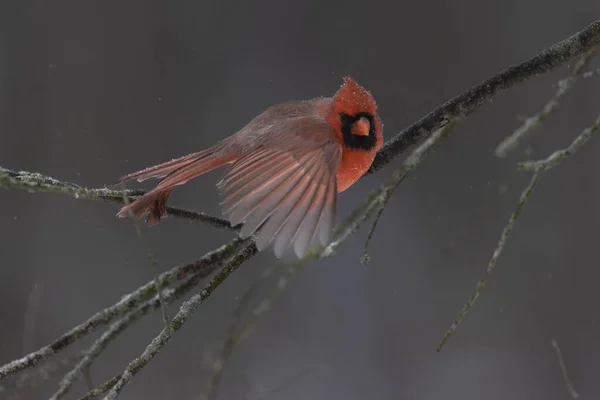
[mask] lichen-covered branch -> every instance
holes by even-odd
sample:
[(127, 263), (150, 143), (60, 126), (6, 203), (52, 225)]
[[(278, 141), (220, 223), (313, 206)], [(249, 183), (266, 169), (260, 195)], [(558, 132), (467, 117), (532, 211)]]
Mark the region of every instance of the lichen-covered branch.
[[(275, 289), (253, 311), (247, 322), (234, 334), (230, 334), (225, 344), (228, 353), (232, 352), (234, 347), (250, 332), (262, 316), (265, 315), (296, 273), (302, 270), (308, 262), (317, 258), (327, 258), (333, 256), (344, 241), (358, 230), (364, 221), (371, 217), (376, 211), (380, 211), (387, 203), (393, 191), (406, 176), (421, 163), (424, 158), (445, 138), (452, 127), (449, 125), (437, 131), (412, 152), (411, 154), (385, 183), (376, 189), (357, 207), (353, 210), (335, 230), (333, 241), (327, 246), (317, 248), (301, 259), (285, 265), (284, 273), (279, 279)], [(219, 378), (223, 367), (222, 362), (208, 383), (208, 389), (201, 398), (207, 398), (211, 388)], [(274, 270), (270, 268), (268, 271), (269, 275)]]
[[(242, 329), (242, 334), (267, 310), (279, 291), (286, 287), (292, 275), (310, 260), (332, 256), (341, 244), (375, 213), (382, 209), (398, 184), (421, 160), (426, 153), (443, 135), (444, 127), (465, 117), (495, 95), (524, 81), (555, 68), (589, 52), (600, 42), (600, 20), (597, 20), (580, 32), (550, 47), (531, 59), (503, 71), (445, 103), (389, 140), (378, 153), (369, 173), (377, 171), (410, 146), (428, 138), (402, 165), (387, 182), (371, 194), (353, 213), (349, 215), (335, 232), (334, 240), (327, 246), (312, 252), (304, 258), (292, 264), (279, 281), (276, 292), (255, 311), (249, 325)], [(131, 362), (123, 372), (87, 394), (86, 399), (109, 391), (106, 399), (114, 399), (128, 383), (162, 348), (182, 326), (198, 306), (237, 268), (256, 253), (256, 247), (241, 239), (237, 239), (230, 244), (207, 255), (196, 263), (177, 267), (159, 276), (157, 280), (149, 282), (133, 292), (114, 305), (94, 315), (50, 344), (24, 357), (0, 367), (0, 380), (19, 371), (33, 366), (59, 352), (102, 325), (113, 324), (104, 337), (104, 342), (96, 341), (88, 351), (88, 365), (116, 331), (119, 322), (124, 321), (158, 299), (156, 287), (166, 288), (175, 281), (198, 276), (207, 276), (198, 271), (204, 268), (211, 272), (227, 260), (232, 260), (208, 284), (203, 290), (186, 301), (169, 324), (148, 346), (142, 355)], [(0, 187), (25, 189), (31, 192), (42, 191), (66, 194), (78, 198), (106, 201), (119, 204), (133, 200), (145, 192), (137, 190), (88, 189), (39, 174), (21, 171), (17, 172), (0, 168)], [(218, 228), (237, 231), (239, 227), (231, 227), (226, 220), (203, 214), (169, 207), (167, 211), (171, 216), (180, 217), (193, 222), (202, 222)], [(534, 163), (534, 179), (530, 185), (531, 190), (543, 172), (577, 150), (596, 131), (596, 127), (565, 151), (552, 156), (542, 167)], [(61, 384), (59, 391), (66, 391), (72, 383), (68, 375)], [(493, 256), (497, 259), (504, 245), (503, 238)], [(162, 294), (175, 293), (170, 288)], [(84, 368), (83, 362), (75, 368)]]
[(364, 251), (362, 259), (362, 263), (366, 265), (369, 261), (368, 250), (369, 244), (373, 236), (381, 216), (394, 191), (404, 179), (408, 173), (418, 165), (427, 153), (435, 147), (449, 134), (451, 130), (458, 122), (458, 119), (439, 129), (432, 135), (406, 159), (402, 165), (394, 174), (387, 184), (385, 184), (379, 201), (377, 214), (366, 239)]
[(459, 313), (456, 319), (447, 330), (437, 348), (439, 352), (450, 337), (457, 328), (461, 321), (475, 303), (486, 284), (490, 276), (493, 271), (520, 214), (523, 208), (532, 194), (534, 189), (543, 173), (558, 165), (568, 157), (572, 155), (584, 145), (600, 128), (600, 114), (593, 124), (589, 127), (583, 130), (573, 141), (569, 147), (555, 152), (545, 159), (537, 161), (530, 161), (519, 164), (522, 169), (534, 172), (529, 184), (522, 193), (515, 210), (511, 215), (507, 224), (504, 228), (500, 237), (498, 244), (489, 261), (483, 278), (477, 283), (475, 291)]
[(117, 382), (122, 378), (122, 374), (118, 374), (109, 379), (99, 386), (91, 390), (85, 395), (79, 398), (78, 400), (90, 400), (95, 398), (107, 392), (113, 388)]
[(191, 290), (204, 278), (219, 266), (216, 264), (210, 264), (207, 268), (197, 269), (193, 272), (187, 274), (188, 276), (181, 284), (174, 288), (169, 288), (162, 291), (163, 293), (162, 299), (157, 295), (134, 310), (116, 321), (83, 353), (80, 361), (64, 376), (59, 385), (59, 390), (49, 399), (56, 400), (61, 398), (66, 394), (82, 372), (93, 363), (93, 362), (116, 337), (141, 317), (161, 307), (161, 303), (168, 304), (180, 298)]
[(554, 95), (539, 112), (532, 116), (525, 119), (522, 125), (500, 143), (495, 150), (496, 157), (505, 157), (509, 151), (518, 146), (523, 140), (532, 135), (545, 119), (547, 119), (552, 113), (558, 109), (561, 99), (566, 95), (573, 85), (583, 73), (584, 69), (592, 59), (596, 51), (595, 48), (581, 57), (574, 66), (569, 75), (558, 82), (558, 87)]
[[(31, 192), (51, 192), (69, 195), (77, 199), (101, 200), (107, 202), (119, 204), (123, 204), (127, 201), (129, 202), (146, 193), (140, 190), (115, 190), (107, 188), (93, 189), (82, 187), (72, 183), (57, 180), (57, 179), (37, 173), (22, 171), (14, 171), (0, 167), (0, 187), (21, 189)], [(167, 207), (167, 214), (174, 217), (182, 218), (190, 222), (200, 222), (216, 228), (238, 232), (237, 227), (232, 227), (228, 221), (217, 217), (202, 213), (169, 207)]]
[(186, 322), (193, 313), (212, 293), (229, 276), (246, 261), (255, 255), (258, 251), (253, 241), (251, 241), (215, 276), (210, 281), (202, 290), (183, 303), (178, 312), (172, 320), (170, 326), (163, 329), (158, 336), (155, 337), (140, 356), (134, 359), (126, 368), (120, 378), (105, 397), (104, 400), (115, 400), (122, 390), (140, 370), (144, 368)]
[[(27, 368), (35, 366), (41, 361), (53, 356), (63, 350), (76, 341), (88, 335), (99, 327), (110, 323), (144, 304), (156, 295), (156, 281), (152, 280), (121, 299), (118, 303), (95, 314), (87, 320), (73, 328), (50, 344), (43, 347), (19, 359), (13, 361), (0, 367), (0, 381), (5, 378)], [(193, 274), (202, 272), (203, 277), (207, 276), (248, 243), (244, 240), (236, 239), (230, 243), (210, 252), (200, 259), (190, 264), (177, 266), (162, 274), (158, 278), (161, 287), (166, 287), (176, 280), (181, 280)]]
[(579, 32), (566, 39), (551, 46), (532, 58), (524, 62), (506, 69), (448, 101), (408, 127), (388, 141), (378, 153), (368, 173), (376, 172), (398, 155), (402, 153), (410, 146), (418, 142), (449, 122), (468, 115), (497, 94), (518, 84), (541, 74), (552, 70), (590, 51), (600, 43), (600, 18)]

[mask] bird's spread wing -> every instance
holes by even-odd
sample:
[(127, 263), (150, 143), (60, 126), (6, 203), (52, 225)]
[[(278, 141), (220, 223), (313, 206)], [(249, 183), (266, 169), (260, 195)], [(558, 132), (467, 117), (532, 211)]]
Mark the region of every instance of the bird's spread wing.
[(315, 117), (301, 117), (285, 120), (272, 126), (257, 139), (251, 149), (244, 153), (226, 172), (219, 185), (226, 197), (222, 204), (233, 225), (244, 223), (241, 234), (244, 238), (258, 231), (257, 247), (261, 250), (273, 241), (275, 253), (279, 258), (290, 245), (299, 257), (304, 256), (312, 241), (318, 237), (323, 245), (329, 243), (335, 217), (337, 192), (336, 173), (341, 160), (341, 149), (330, 126), (322, 119)]

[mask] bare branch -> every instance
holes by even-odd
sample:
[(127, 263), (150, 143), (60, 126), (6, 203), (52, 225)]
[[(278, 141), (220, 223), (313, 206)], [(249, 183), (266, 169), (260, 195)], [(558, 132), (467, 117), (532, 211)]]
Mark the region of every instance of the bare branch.
[(27, 310), (25, 314), (25, 320), (23, 334), (23, 354), (31, 350), (34, 335), (38, 309), (43, 293), (43, 289), (44, 287), (42, 282), (35, 282), (29, 295)]
[(405, 151), (408, 147), (418, 142), (449, 122), (468, 115), (498, 93), (513, 87), (518, 84), (541, 74), (552, 70), (567, 62), (588, 52), (600, 43), (600, 19), (593, 22), (584, 29), (568, 38), (551, 46), (532, 58), (520, 64), (508, 68), (478, 85), (448, 101), (402, 131), (390, 140), (386, 144), (378, 153), (368, 173), (376, 172), (398, 155)]
[(511, 215), (507, 224), (504, 228), (497, 246), (489, 262), (483, 277), (477, 284), (475, 291), (471, 297), (461, 310), (455, 321), (451, 324), (437, 348), (438, 353), (450, 337), (457, 328), (460, 323), (474, 304), (485, 286), (501, 254), (519, 216), (522, 209), (529, 199), (541, 176), (541, 172), (538, 171), (534, 173), (529, 184), (522, 193), (519, 201), (515, 210)]
[[(315, 249), (303, 258), (292, 263), (285, 264), (286, 270), (279, 280), (275, 289), (253, 311), (249, 319), (238, 332), (228, 338), (226, 345), (228, 354), (232, 352), (234, 347), (245, 337), (249, 334), (261, 317), (269, 311), (272, 305), (287, 286), (294, 275), (301, 270), (310, 261), (317, 258), (327, 258), (333, 255), (345, 240), (359, 229), (362, 223), (377, 211), (382, 209), (389, 199), (393, 191), (409, 172), (416, 168), (421, 162), (445, 137), (454, 124), (450, 124), (437, 131), (416, 149), (411, 154), (385, 183), (372, 192), (335, 230), (334, 239), (329, 245)], [(217, 373), (213, 375), (209, 384), (208, 394), (215, 380), (220, 378), (219, 374), (224, 365), (219, 364)], [(262, 278), (271, 274), (274, 269), (269, 267), (263, 274)]]
[[(129, 216), (132, 220), (137, 235), (142, 245), (146, 250), (148, 259), (155, 273), (155, 281), (154, 279), (157, 294), (160, 301), (161, 307), (162, 316), (164, 325), (168, 326), (169, 319), (167, 305), (165, 301), (162, 296), (163, 294), (158, 277), (160, 273), (157, 267), (157, 262), (156, 258), (153, 253), (150, 249), (146, 244), (143, 237), (142, 232), (137, 220), (133, 214), (131, 210), (129, 210)], [(123, 192), (123, 200), (126, 207), (130, 202), (125, 192)]]
[(116, 399), (122, 390), (140, 370), (144, 368), (184, 324), (205, 299), (209, 297), (216, 288), (241, 265), (246, 261), (255, 255), (258, 251), (252, 240), (199, 292), (183, 303), (175, 317), (172, 320), (169, 328), (164, 328), (159, 335), (154, 338), (141, 355), (133, 360), (126, 368), (118, 381), (104, 398), (106, 400), (112, 400)]
[(582, 78), (587, 79), (591, 78), (595, 76), (600, 75), (600, 68), (595, 68), (597, 69), (587, 71), (582, 74)]
[(95, 398), (107, 392), (113, 388), (117, 382), (122, 378), (122, 374), (118, 374), (106, 381), (101, 385), (94, 389), (90, 390), (87, 394), (77, 400), (90, 400)]
[(586, 142), (590, 140), (593, 135), (597, 133), (600, 127), (600, 114), (593, 124), (582, 131), (580, 135), (575, 138), (569, 147), (556, 151), (545, 159), (536, 161), (529, 161), (521, 163), (519, 167), (524, 170), (533, 171), (539, 171), (541, 170), (546, 171), (560, 164), (560, 163), (580, 149)]
[[(378, 153), (369, 173), (377, 171), (410, 146), (433, 134), (449, 124), (468, 115), (496, 94), (526, 80), (553, 69), (590, 51), (600, 42), (600, 19), (573, 36), (548, 48), (530, 60), (507, 69), (445, 103), (392, 138)], [(150, 361), (208, 295), (242, 263), (256, 253), (256, 246), (244, 247), (248, 244), (242, 240), (237, 240), (213, 253), (213, 261), (198, 261), (212, 271), (239, 250), (243, 249), (203, 290), (185, 303), (170, 324), (170, 329), (165, 328), (150, 344), (142, 355), (129, 364), (124, 373), (103, 384), (99, 390), (87, 394), (92, 396), (104, 393), (110, 389), (107, 399), (115, 398), (136, 373)], [(111, 323), (132, 313), (157, 296), (156, 287), (153, 280), (144, 285), (113, 306), (99, 312), (52, 343), (22, 358), (0, 367), (0, 380), (19, 371), (32, 366), (62, 350), (75, 341), (93, 331), (99, 326)], [(412, 166), (403, 165), (384, 185), (370, 195), (341, 225), (335, 232), (335, 240), (327, 246), (311, 253), (288, 268), (288, 276), (281, 279), (278, 284), (278, 289), (283, 289), (287, 284), (291, 275), (312, 259), (332, 256), (348, 236), (356, 232), (363, 222), (382, 208), (396, 186), (419, 161)], [(108, 189), (88, 189), (38, 174), (26, 172), (15, 172), (0, 167), (0, 187), (7, 187), (25, 189), (31, 192), (42, 191), (66, 194), (77, 197), (123, 204), (122, 192)], [(168, 207), (167, 212), (171, 215), (195, 222), (202, 222), (218, 228), (237, 231), (239, 227), (233, 227), (225, 220), (207, 215)], [(195, 269), (195, 263), (187, 266), (176, 267), (158, 278), (162, 288), (173, 281), (183, 279)], [(130, 201), (143, 194), (143, 191), (125, 191)], [(574, 146), (569, 152), (555, 158), (556, 164), (579, 147)], [(532, 190), (536, 180), (546, 168), (535, 170)], [(270, 302), (265, 302), (261, 310), (268, 310)]]
[(411, 154), (388, 182), (383, 187), (382, 194), (379, 201), (378, 212), (368, 235), (366, 242), (362, 259), (362, 263), (366, 265), (369, 260), (368, 251), (368, 247), (376, 228), (382, 214), (394, 191), (412, 169), (417, 167), (425, 155), (444, 140), (458, 121), (456, 120), (439, 129)]
[(558, 88), (554, 95), (539, 112), (532, 116), (525, 119), (524, 123), (500, 143), (495, 150), (496, 157), (505, 157), (509, 151), (518, 146), (521, 141), (532, 135), (545, 119), (549, 117), (552, 113), (558, 109), (561, 99), (566, 95), (573, 85), (583, 73), (583, 69), (587, 66), (595, 54), (595, 48), (582, 56), (575, 65), (569, 75), (558, 82)]
[[(51, 177), (40, 174), (23, 171), (18, 172), (0, 167), (0, 187), (15, 188), (26, 190), (30, 192), (51, 192), (69, 195), (77, 199), (101, 200), (109, 203), (124, 204), (124, 194), (128, 201), (132, 201), (142, 195), (146, 192), (139, 190), (128, 190), (122, 191), (105, 188), (97, 189), (90, 189), (71, 183), (60, 181)], [(223, 219), (203, 213), (169, 207), (167, 207), (167, 213), (171, 216), (185, 219), (190, 222), (200, 222), (216, 228), (237, 232), (240, 229), (231, 226), (229, 222)]]
[(236, 342), (236, 331), (244, 313), (249, 305), (252, 296), (262, 280), (264, 272), (246, 291), (239, 300), (231, 323), (229, 327), (227, 335), (228, 339), (224, 342), (223, 347), (219, 356), (212, 364), (212, 372), (210, 377), (207, 381), (204, 391), (200, 394), (199, 399), (204, 400), (217, 399), (219, 385), (222, 379), (222, 375), (224, 370), (224, 366), (233, 352)]
[(555, 349), (560, 366), (565, 384), (572, 398), (575, 399), (579, 398), (579, 394), (576, 392), (568, 375), (567, 369), (563, 359), (561, 351), (557, 342), (554, 338), (551, 343), (554, 348)]
[(559, 164), (569, 156), (573, 154), (585, 144), (600, 128), (600, 114), (592, 126), (585, 129), (580, 134), (571, 144), (568, 148), (561, 150), (555, 152), (546, 159), (538, 161), (531, 161), (520, 164), (522, 169), (535, 171), (529, 184), (522, 193), (519, 201), (515, 210), (511, 215), (507, 224), (504, 228), (497, 246), (489, 262), (483, 277), (477, 284), (475, 291), (459, 313), (456, 319), (452, 324), (437, 347), (437, 351), (440, 351), (446, 342), (457, 328), (460, 323), (474, 304), (485, 286), (504, 248), (510, 234), (522, 209), (529, 199), (534, 189), (543, 173)]
[[(153, 298), (156, 294), (156, 287), (154, 279), (126, 296), (114, 305), (95, 314), (87, 320), (73, 328), (50, 344), (19, 359), (13, 361), (0, 367), (0, 381), (24, 369), (32, 367), (63, 350), (76, 341), (86, 336), (100, 326), (105, 325), (141, 306), (145, 302)], [(198, 271), (202, 271), (205, 278), (220, 265), (247, 244), (246, 240), (236, 239), (231, 242), (213, 251), (191, 264), (177, 266), (159, 276), (161, 287), (165, 287), (177, 280), (184, 279)]]
[[(148, 313), (161, 307), (161, 299), (157, 294), (154, 297), (140, 306), (136, 309), (115, 322), (84, 352), (81, 359), (61, 380), (59, 389), (50, 399), (55, 400), (62, 398), (69, 390), (78, 377), (86, 368), (90, 366), (93, 362), (115, 338), (137, 320)], [(162, 302), (167, 305), (180, 298), (196, 286), (201, 279), (205, 278), (210, 272), (218, 267), (214, 263), (212, 268), (195, 271), (181, 284), (173, 289), (167, 289), (163, 290)]]

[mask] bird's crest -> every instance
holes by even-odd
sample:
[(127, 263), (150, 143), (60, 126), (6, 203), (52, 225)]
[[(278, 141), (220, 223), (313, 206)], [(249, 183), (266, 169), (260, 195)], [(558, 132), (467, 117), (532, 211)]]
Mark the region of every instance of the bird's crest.
[(343, 83), (337, 92), (334, 97), (334, 108), (336, 113), (344, 113), (350, 115), (355, 115), (359, 113), (368, 113), (371, 115), (376, 115), (377, 105), (371, 93), (358, 84), (354, 79), (349, 76), (346, 76)]

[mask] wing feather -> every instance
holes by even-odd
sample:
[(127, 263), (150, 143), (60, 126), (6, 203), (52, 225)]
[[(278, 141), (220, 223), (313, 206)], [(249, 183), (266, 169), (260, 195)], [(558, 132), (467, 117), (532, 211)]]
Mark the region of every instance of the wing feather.
[(241, 232), (242, 238), (257, 233), (257, 247), (261, 250), (273, 242), (275, 254), (279, 258), (290, 246), (299, 257), (303, 257), (316, 238), (325, 245), (329, 242), (336, 212), (337, 182), (336, 175), (341, 159), (341, 147), (335, 139), (335, 133), (324, 120), (314, 117), (302, 117), (295, 126), (288, 122), (279, 126), (276, 124), (236, 161), (228, 168), (219, 184), (221, 190), (224, 195), (223, 209), (233, 225), (244, 223)]
[(294, 249), (297, 255), (301, 257), (305, 254), (308, 247), (314, 239), (315, 233), (318, 227), (320, 216), (325, 205), (325, 201), (328, 187), (327, 181), (328, 177), (326, 173), (317, 187), (315, 198), (311, 204), (301, 226), (297, 236), (294, 240)]
[[(304, 221), (308, 210), (311, 204), (314, 200), (324, 172), (320, 163), (315, 162), (309, 174), (311, 175), (307, 187), (301, 195), (285, 225), (277, 235), (274, 249), (276, 254), (281, 255), (290, 245), (296, 237), (301, 226)], [(304, 251), (302, 251), (300, 257), (302, 257)], [(310, 229), (308, 226), (306, 229)]]

